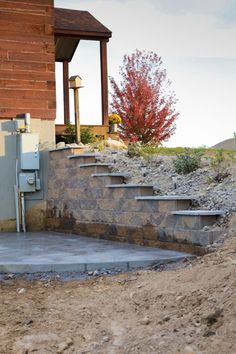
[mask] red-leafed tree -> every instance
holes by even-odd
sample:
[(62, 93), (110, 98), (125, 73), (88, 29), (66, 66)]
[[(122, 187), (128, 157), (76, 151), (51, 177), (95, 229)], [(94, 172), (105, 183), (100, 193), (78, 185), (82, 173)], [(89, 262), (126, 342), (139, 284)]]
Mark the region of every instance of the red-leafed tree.
[(112, 89), (111, 98), (111, 108), (112, 112), (117, 113), (122, 119), (122, 123), (120, 126), (120, 133), (121, 137), (132, 141), (140, 141), (143, 143), (147, 143), (151, 141), (161, 142), (166, 140), (174, 133), (175, 127), (174, 123), (179, 114), (175, 109), (176, 99), (174, 93), (169, 90), (170, 82), (167, 78), (166, 71), (162, 67), (162, 58), (155, 53), (136, 50), (136, 52), (130, 55), (125, 55), (123, 59), (123, 64), (120, 68), (120, 73), (122, 80), (120, 84), (117, 84), (114, 78), (110, 79)]

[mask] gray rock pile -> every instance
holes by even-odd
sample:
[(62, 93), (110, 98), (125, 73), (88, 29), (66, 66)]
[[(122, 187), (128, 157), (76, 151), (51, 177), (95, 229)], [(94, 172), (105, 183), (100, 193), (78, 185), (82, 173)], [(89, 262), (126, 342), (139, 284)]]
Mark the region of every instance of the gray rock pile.
[(192, 207), (211, 210), (224, 210), (226, 214), (236, 211), (236, 165), (233, 161), (227, 168), (227, 176), (223, 178), (220, 182), (215, 182), (214, 177), (215, 171), (207, 160), (203, 160), (201, 167), (195, 171), (185, 175), (177, 174), (174, 169), (173, 162), (174, 156), (147, 155), (149, 157), (128, 157), (127, 151), (106, 151), (101, 154), (100, 159), (103, 162), (113, 164), (113, 170), (119, 172), (124, 172), (129, 174), (129, 178), (127, 179), (127, 183), (151, 184), (155, 185), (155, 193), (159, 195), (183, 195), (195, 197), (195, 202)]

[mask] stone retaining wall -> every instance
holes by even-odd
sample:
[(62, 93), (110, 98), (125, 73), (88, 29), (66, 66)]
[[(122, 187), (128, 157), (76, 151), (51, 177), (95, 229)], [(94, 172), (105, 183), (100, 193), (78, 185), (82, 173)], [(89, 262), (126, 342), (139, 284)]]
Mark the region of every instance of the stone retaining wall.
[[(95, 166), (96, 157), (92, 155), (71, 158), (65, 157), (72, 152), (63, 150), (51, 152), (47, 216), (47, 229), (52, 230), (63, 231), (112, 240), (134, 243), (143, 245), (189, 251), (203, 251), (206, 246), (214, 242), (221, 234), (222, 230), (205, 230), (204, 226), (213, 224), (217, 216), (202, 217), (187, 215), (179, 217), (171, 212), (178, 210), (188, 210), (191, 204), (191, 198), (169, 198), (152, 199), (153, 193), (153, 186), (124, 185), (125, 177), (120, 174), (110, 174), (107, 166)], [(100, 175), (97, 171), (101, 168)], [(145, 200), (144, 196), (149, 196)]]

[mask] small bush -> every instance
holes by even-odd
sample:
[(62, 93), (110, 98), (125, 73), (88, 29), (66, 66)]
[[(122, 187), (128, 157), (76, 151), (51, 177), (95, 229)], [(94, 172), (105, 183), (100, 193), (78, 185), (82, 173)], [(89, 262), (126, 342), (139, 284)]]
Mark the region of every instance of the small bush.
[(128, 156), (131, 158), (136, 156), (137, 157), (141, 156), (141, 143), (139, 142), (135, 142), (133, 143), (129, 143), (128, 146)]
[(87, 127), (82, 129), (81, 130), (81, 142), (84, 144), (89, 144), (94, 142), (95, 140), (95, 136), (92, 131), (92, 128), (91, 127)]
[(191, 150), (187, 148), (185, 148), (184, 152), (177, 155), (176, 159), (173, 162), (175, 170), (176, 173), (181, 174), (187, 174), (192, 172), (196, 170), (200, 167), (202, 152), (196, 151)]
[(212, 178), (211, 176), (212, 182), (216, 182), (220, 183), (221, 182), (230, 175), (229, 171), (228, 169), (230, 165), (230, 161), (234, 160), (234, 158), (233, 154), (227, 154), (220, 149), (218, 151), (217, 149), (214, 156), (210, 158), (210, 165), (212, 168), (214, 172), (214, 176)]

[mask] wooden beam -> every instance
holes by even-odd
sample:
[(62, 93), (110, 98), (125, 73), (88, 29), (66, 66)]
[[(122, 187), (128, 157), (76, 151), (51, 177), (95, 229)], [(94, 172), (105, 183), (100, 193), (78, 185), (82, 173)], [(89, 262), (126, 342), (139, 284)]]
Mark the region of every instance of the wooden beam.
[(69, 76), (69, 62), (67, 61), (63, 61), (63, 86), (64, 104), (64, 124), (66, 124), (70, 122), (70, 115), (69, 98), (69, 82), (68, 84)]
[(102, 40), (101, 42), (100, 40), (100, 53), (101, 73), (101, 86), (102, 106), (102, 124), (104, 125), (108, 125), (108, 82), (107, 63), (107, 42), (106, 40)]

